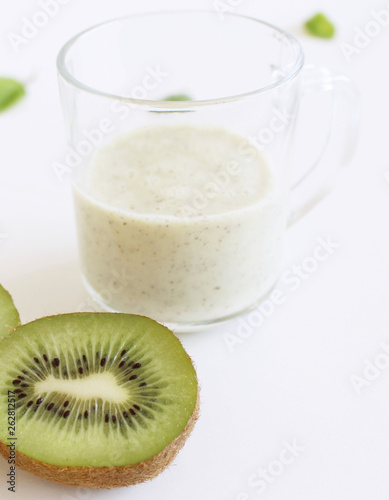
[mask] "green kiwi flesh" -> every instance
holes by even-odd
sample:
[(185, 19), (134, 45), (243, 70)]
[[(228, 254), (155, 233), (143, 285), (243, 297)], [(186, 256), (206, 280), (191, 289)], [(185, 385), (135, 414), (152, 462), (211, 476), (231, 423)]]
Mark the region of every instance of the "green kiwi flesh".
[(10, 333), (14, 329), (20, 324), (20, 319), (19, 314), (13, 302), (11, 295), (0, 285), (0, 341)]
[[(40, 476), (65, 484), (77, 486), (112, 488), (136, 483), (157, 475), (170, 463), (187, 438), (197, 417), (198, 403), (198, 386), (196, 374), (190, 358), (179, 341), (170, 330), (150, 319), (139, 316), (115, 313), (74, 313), (43, 318), (19, 327), (2, 342), (0, 356), (0, 452), (7, 459), (9, 436), (8, 414), (10, 398), (15, 400), (15, 412), (18, 465)], [(150, 472), (145, 471), (151, 463)]]

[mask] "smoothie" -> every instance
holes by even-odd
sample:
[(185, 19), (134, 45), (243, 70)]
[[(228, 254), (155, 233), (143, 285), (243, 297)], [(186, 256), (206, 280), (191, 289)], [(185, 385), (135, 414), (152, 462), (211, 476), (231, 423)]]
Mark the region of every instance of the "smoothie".
[(162, 322), (185, 324), (209, 322), (233, 315), (249, 307), (264, 295), (275, 282), (280, 259), (281, 241), (286, 219), (286, 197), (276, 180), (265, 157), (247, 139), (223, 129), (189, 126), (165, 126), (147, 128), (119, 136), (98, 151), (80, 180), (74, 182), (74, 193), (83, 277), (94, 298), (109, 310), (146, 315)]

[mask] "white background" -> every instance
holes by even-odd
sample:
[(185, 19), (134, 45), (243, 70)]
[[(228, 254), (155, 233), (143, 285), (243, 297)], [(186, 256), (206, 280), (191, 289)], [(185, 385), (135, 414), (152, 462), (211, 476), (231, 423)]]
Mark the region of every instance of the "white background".
[[(204, 500), (346, 500), (388, 500), (389, 489), (389, 368), (369, 374), (371, 379), (358, 393), (349, 377), (364, 376), (365, 364), (384, 352), (381, 343), (389, 343), (389, 239), (388, 232), (389, 186), (384, 175), (389, 169), (388, 151), (389, 27), (383, 30), (348, 63), (341, 50), (342, 42), (353, 44), (356, 26), (364, 29), (372, 19), (371, 11), (389, 7), (386, 2), (371, 0), (242, 0), (234, 10), (265, 19), (296, 34), (303, 45), (308, 63), (327, 66), (352, 78), (358, 85), (362, 102), (362, 119), (357, 151), (348, 170), (335, 190), (316, 208), (287, 233), (284, 271), (312, 256), (319, 238), (331, 238), (339, 247), (294, 291), (284, 286), (286, 301), (258, 328), (252, 328), (246, 338), (230, 352), (225, 337), (242, 331), (242, 320), (214, 330), (180, 336), (196, 365), (202, 388), (202, 415), (188, 442), (170, 469), (148, 484), (117, 490), (92, 492), (60, 487), (18, 470), (17, 494), (9, 493), (6, 487), (7, 462), (0, 460), (0, 498), (31, 500), (61, 499)], [(213, 8), (213, 0), (184, 1), (130, 0), (72, 0), (16, 54), (7, 37), (10, 32), (20, 33), (23, 16), (30, 19), (40, 7), (36, 0), (0, 1), (0, 74), (14, 76), (28, 83), (28, 96), (18, 105), (0, 117), (0, 282), (11, 292), (25, 322), (45, 315), (75, 311), (86, 298), (79, 276), (77, 248), (69, 184), (58, 180), (51, 169), (53, 161), (63, 161), (65, 137), (57, 88), (55, 60), (59, 48), (76, 32), (107, 19), (131, 13), (164, 8)], [(299, 28), (304, 20), (323, 8), (338, 27), (337, 37), (331, 41), (308, 38)], [(259, 495), (258, 469), (281, 470), (272, 462), (283, 455), (284, 444), (296, 441), (301, 450), (295, 459), (267, 483), (265, 491)], [(299, 140), (310, 142), (315, 134), (314, 121), (322, 117), (312, 109), (303, 111), (312, 114), (301, 122)]]

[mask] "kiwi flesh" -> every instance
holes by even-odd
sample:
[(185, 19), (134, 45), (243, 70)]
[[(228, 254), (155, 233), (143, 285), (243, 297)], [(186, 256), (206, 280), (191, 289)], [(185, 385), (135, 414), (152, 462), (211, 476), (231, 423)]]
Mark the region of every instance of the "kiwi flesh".
[(20, 319), (19, 314), (13, 302), (11, 295), (0, 284), (0, 341), (7, 336), (13, 330), (20, 324)]
[(0, 356), (0, 454), (9, 459), (10, 429), (8, 423), (9, 401), (15, 401), (16, 465), (40, 477), (66, 485), (90, 488), (112, 488), (136, 484), (155, 477), (169, 465), (187, 439), (198, 416), (199, 401), (197, 376), (190, 358), (179, 341), (170, 330), (148, 318), (121, 313), (74, 313), (43, 318), (21, 326), (2, 342)]

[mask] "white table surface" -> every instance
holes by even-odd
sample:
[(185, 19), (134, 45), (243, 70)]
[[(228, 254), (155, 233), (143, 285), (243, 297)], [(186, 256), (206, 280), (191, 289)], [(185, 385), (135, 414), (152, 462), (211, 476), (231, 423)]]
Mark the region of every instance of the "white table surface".
[[(357, 151), (348, 170), (335, 190), (316, 208), (287, 233), (284, 272), (313, 254), (318, 238), (331, 238), (339, 247), (294, 291), (284, 284), (285, 302), (230, 353), (225, 335), (236, 335), (241, 324), (236, 321), (214, 330), (180, 336), (197, 367), (202, 389), (202, 414), (194, 432), (171, 468), (147, 484), (111, 491), (87, 491), (61, 487), (18, 470), (17, 493), (8, 493), (6, 483), (7, 463), (0, 459), (0, 498), (31, 500), (61, 499), (154, 500), (253, 500), (260, 497), (270, 500), (388, 500), (389, 490), (389, 375), (383, 344), (389, 344), (389, 236), (388, 215), (389, 205), (388, 158), (389, 72), (388, 67), (389, 27), (380, 31), (374, 39), (348, 62), (341, 51), (341, 43), (353, 43), (356, 26), (364, 29), (372, 19), (371, 11), (389, 7), (385, 1), (325, 0), (260, 0), (235, 0), (235, 10), (268, 20), (296, 34), (304, 47), (307, 62), (327, 66), (356, 80), (362, 99), (362, 121)], [(16, 54), (9, 42), (8, 33), (20, 31), (23, 16), (29, 18), (40, 8), (36, 0), (1, 1), (0, 8), (0, 74), (12, 75), (28, 82), (28, 96), (10, 111), (0, 115), (0, 282), (11, 292), (25, 322), (46, 315), (77, 310), (86, 297), (79, 275), (77, 249), (69, 183), (57, 181), (50, 165), (64, 157), (65, 137), (57, 88), (55, 58), (60, 47), (73, 34), (93, 24), (124, 14), (164, 8), (213, 8), (213, 0), (182, 1), (133, 0), (72, 0)], [(338, 26), (337, 38), (329, 42), (304, 36), (298, 28), (305, 19), (323, 8)], [(380, 371), (365, 373), (369, 378), (358, 393), (352, 382), (352, 376), (363, 377), (368, 362), (382, 362)], [(302, 118), (300, 133), (300, 149), (314, 137), (314, 126)], [(299, 446), (295, 457), (284, 449), (293, 444)], [(259, 482), (260, 468), (268, 470), (266, 482)], [(289, 463), (280, 466), (279, 458)]]

